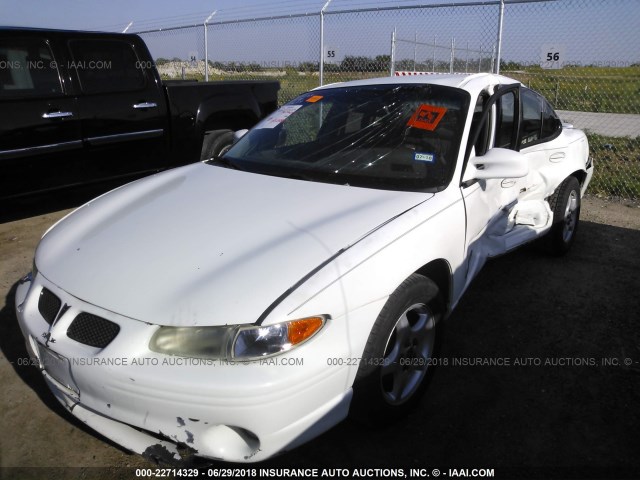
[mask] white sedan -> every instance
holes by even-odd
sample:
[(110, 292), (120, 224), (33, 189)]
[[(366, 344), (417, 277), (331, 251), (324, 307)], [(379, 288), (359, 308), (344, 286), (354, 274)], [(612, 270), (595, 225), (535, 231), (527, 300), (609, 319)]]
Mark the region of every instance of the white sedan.
[(47, 231), (36, 250), (33, 272), (21, 280), (16, 299), (17, 315), (29, 349), (55, 396), (73, 415), (118, 444), (153, 459), (171, 461), (192, 455), (237, 462), (254, 462), (291, 449), (329, 429), (349, 415), (374, 423), (398, 416), (416, 404), (429, 379), (439, 323), (450, 313), (487, 259), (539, 238), (552, 253), (564, 254), (575, 240), (582, 196), (593, 174), (585, 133), (561, 123), (548, 102), (513, 79), (489, 74), (384, 78), (329, 85), (299, 96), (245, 134), (221, 157), (158, 174), (121, 187), (82, 206)]

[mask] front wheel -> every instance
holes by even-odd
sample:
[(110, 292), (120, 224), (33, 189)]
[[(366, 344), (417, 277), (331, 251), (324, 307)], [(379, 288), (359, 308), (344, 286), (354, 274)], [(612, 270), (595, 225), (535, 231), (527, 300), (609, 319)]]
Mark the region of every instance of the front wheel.
[(573, 176), (569, 176), (561, 185), (551, 198), (550, 205), (553, 212), (553, 224), (545, 239), (549, 252), (555, 255), (563, 255), (568, 252), (575, 240), (578, 228), (581, 203), (580, 188), (579, 181)]
[(201, 153), (201, 160), (208, 160), (213, 158), (217, 158), (225, 154), (230, 149), (234, 142), (234, 132), (230, 130), (215, 130), (206, 133), (203, 142)]
[(370, 333), (354, 384), (351, 416), (368, 424), (380, 424), (406, 414), (417, 402), (427, 385), (437, 344), (436, 325), (442, 313), (442, 303), (438, 288), (435, 283), (421, 275), (413, 274), (399, 286), (389, 298), (378, 317)]

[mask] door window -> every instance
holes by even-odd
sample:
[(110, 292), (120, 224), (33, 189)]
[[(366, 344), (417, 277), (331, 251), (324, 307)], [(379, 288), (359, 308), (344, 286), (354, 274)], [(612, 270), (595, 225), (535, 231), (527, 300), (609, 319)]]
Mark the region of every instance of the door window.
[(522, 88), (522, 123), (520, 139), (520, 148), (525, 148), (539, 141), (541, 137), (542, 121), (542, 108), (541, 97), (530, 90)]
[(75, 40), (70, 42), (70, 46), (73, 56), (73, 65), (77, 71), (83, 93), (99, 93), (134, 91), (143, 89), (145, 85), (145, 78), (143, 70), (140, 66), (140, 62), (131, 44), (123, 41), (99, 40), (85, 40), (79, 41)]
[(44, 39), (26, 38), (28, 39), (0, 38), (0, 98), (39, 97), (48, 97), (62, 94), (62, 89), (56, 63), (49, 47)]
[(478, 97), (474, 110), (472, 123), (471, 126), (471, 132), (475, 132), (480, 127), (479, 135), (474, 145), (476, 156), (484, 155), (489, 147), (490, 127), (491, 122), (489, 116), (486, 121), (480, 124), (485, 106), (490, 96), (483, 91)]
[(551, 106), (547, 101), (543, 101), (544, 108), (542, 115), (542, 141), (549, 141), (558, 136), (562, 129), (562, 124), (559, 118)]
[(506, 93), (499, 98), (496, 103), (496, 109), (497, 113), (495, 134), (494, 143), (494, 147), (511, 149), (515, 149), (515, 130), (517, 127), (517, 122), (514, 121), (516, 117), (516, 97), (515, 92), (511, 91)]

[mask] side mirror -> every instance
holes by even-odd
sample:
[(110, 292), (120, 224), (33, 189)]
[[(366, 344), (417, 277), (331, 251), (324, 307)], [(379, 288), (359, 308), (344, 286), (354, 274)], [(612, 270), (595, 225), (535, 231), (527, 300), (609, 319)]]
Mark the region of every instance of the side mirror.
[(527, 157), (519, 152), (502, 148), (492, 148), (482, 156), (472, 158), (471, 163), (475, 167), (474, 178), (479, 179), (489, 179), (520, 178), (526, 176), (529, 171), (529, 167)]
[(235, 131), (234, 134), (234, 143), (235, 143), (241, 139), (248, 131), (248, 129), (240, 129), (242, 130)]

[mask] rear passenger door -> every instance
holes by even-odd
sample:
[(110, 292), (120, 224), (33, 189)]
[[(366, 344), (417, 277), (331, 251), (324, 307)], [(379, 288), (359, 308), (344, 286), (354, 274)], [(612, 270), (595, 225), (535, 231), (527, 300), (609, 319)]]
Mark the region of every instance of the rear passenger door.
[(528, 184), (528, 196), (541, 200), (550, 195), (553, 190), (554, 185), (549, 183), (549, 179), (555, 176), (550, 170), (557, 168), (557, 164), (565, 160), (567, 147), (566, 143), (560, 135), (562, 131), (561, 122), (548, 102), (541, 96), (535, 92), (523, 87), (522, 92), (522, 115), (521, 130), (519, 138), (519, 146), (520, 152), (527, 156), (530, 167), (530, 172)]
[(14, 197), (79, 182), (82, 178), (82, 143), (80, 122), (77, 103), (70, 89), (71, 85), (65, 80), (61, 70), (63, 60), (51, 39), (45, 35), (33, 34), (17, 34), (10, 31), (0, 32), (0, 198)]
[(167, 119), (164, 95), (159, 81), (145, 63), (149, 58), (145, 48), (135, 41), (136, 37), (112, 39), (105, 37), (71, 38), (68, 43), (71, 54), (71, 64), (78, 81), (81, 94), (78, 100), (84, 139), (87, 151), (88, 180), (112, 178), (164, 168), (166, 164), (165, 132)]

